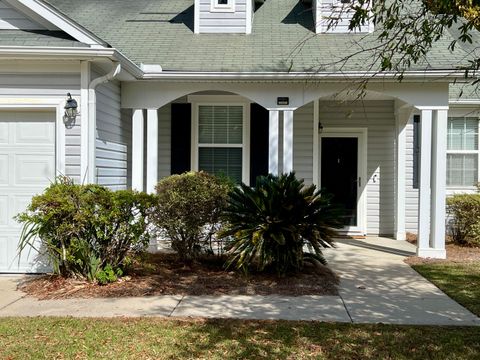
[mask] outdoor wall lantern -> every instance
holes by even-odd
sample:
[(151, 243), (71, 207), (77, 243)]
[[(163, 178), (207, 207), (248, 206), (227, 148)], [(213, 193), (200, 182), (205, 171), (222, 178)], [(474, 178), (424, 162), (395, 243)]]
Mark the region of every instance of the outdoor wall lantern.
[(319, 132), (320, 134), (323, 133), (323, 129), (324, 129), (323, 125), (320, 121), (318, 125)]
[(76, 118), (78, 114), (78, 104), (76, 100), (72, 98), (71, 94), (67, 92), (67, 98), (66, 103), (64, 109), (65, 109), (65, 113), (63, 118), (63, 122), (64, 122), (66, 128), (72, 128), (75, 124)]

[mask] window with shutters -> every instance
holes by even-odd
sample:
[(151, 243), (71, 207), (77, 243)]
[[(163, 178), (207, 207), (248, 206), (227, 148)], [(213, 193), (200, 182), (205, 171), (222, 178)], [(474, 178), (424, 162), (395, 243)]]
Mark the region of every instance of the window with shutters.
[(449, 117), (448, 122), (447, 153), (447, 186), (454, 188), (470, 188), (474, 186), (480, 181), (479, 176), (479, 157), (480, 153), (479, 142), (479, 119), (476, 117)]
[(194, 146), (195, 150), (194, 156), (196, 165), (196, 170), (202, 170), (216, 175), (229, 177), (236, 183), (245, 182), (249, 181), (247, 153), (247, 145), (248, 131), (246, 118), (246, 106), (243, 104), (197, 104), (195, 120), (196, 130), (195, 142)]

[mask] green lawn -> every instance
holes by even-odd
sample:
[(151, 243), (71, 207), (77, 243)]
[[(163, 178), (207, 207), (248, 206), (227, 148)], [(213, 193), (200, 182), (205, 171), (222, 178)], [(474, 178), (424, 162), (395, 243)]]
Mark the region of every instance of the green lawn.
[(102, 320), (63, 318), (12, 318), (0, 320), (0, 359), (81, 359), (85, 358), (100, 359), (183, 359), (187, 358), (226, 359), (260, 358), (275, 359), (279, 358), (302, 359), (308, 358), (331, 359), (480, 359), (480, 328), (400, 326), (335, 324), (278, 321), (272, 322), (225, 320), (182, 321), (154, 319), (108, 319)]
[(480, 317), (480, 262), (451, 263), (447, 262), (440, 262), (434, 263), (417, 265), (413, 265), (414, 269), (433, 283), (452, 298)]

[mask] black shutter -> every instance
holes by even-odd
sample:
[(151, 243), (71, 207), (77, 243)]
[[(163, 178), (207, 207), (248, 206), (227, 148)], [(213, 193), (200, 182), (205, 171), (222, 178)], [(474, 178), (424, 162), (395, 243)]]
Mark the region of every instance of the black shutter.
[(256, 184), (256, 177), (268, 174), (268, 163), (269, 141), (269, 111), (260, 105), (253, 103), (250, 109), (251, 132), (250, 141), (250, 185), (253, 186)]
[(414, 132), (413, 139), (413, 189), (419, 189), (419, 184), (420, 162), (420, 115), (414, 115), (413, 119), (414, 119), (413, 127)]
[(180, 174), (191, 170), (191, 104), (187, 103), (172, 103), (171, 106), (171, 174)]

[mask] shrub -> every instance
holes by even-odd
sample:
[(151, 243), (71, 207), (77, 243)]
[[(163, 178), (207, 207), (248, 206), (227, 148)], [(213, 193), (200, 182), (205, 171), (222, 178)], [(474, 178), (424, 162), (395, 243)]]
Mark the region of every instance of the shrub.
[(122, 191), (113, 191), (98, 185), (76, 185), (69, 178), (61, 177), (47, 188), (43, 194), (33, 197), (26, 211), (15, 217), (23, 226), (19, 248), (20, 252), (28, 246), (36, 247), (38, 237), (40, 245), (39, 252), (47, 255), (55, 273), (66, 277), (79, 276), (92, 280), (96, 279), (98, 273), (110, 267), (116, 271), (123, 270), (129, 252), (143, 251), (148, 245), (149, 237), (146, 218), (153, 203), (153, 196), (128, 190)]
[(156, 188), (158, 197), (152, 219), (162, 235), (170, 239), (172, 248), (183, 261), (190, 261), (194, 259), (211, 244), (211, 240), (218, 227), (220, 214), (226, 203), (230, 186), (226, 181), (204, 172), (189, 172), (179, 175), (173, 175), (160, 181)]
[[(295, 174), (291, 173), (279, 176), (270, 175), (257, 178), (256, 186), (252, 188), (243, 184), (231, 192), (228, 206), (224, 214), (227, 224), (221, 236), (230, 238), (227, 266), (234, 266), (245, 271), (251, 268), (261, 271), (267, 268), (272, 268), (280, 275), (301, 270), (305, 262), (326, 263), (322, 253), (322, 248), (333, 247), (333, 238), (336, 234), (335, 230), (342, 227), (340, 211), (330, 203), (331, 197), (317, 190), (314, 185), (308, 186), (304, 185), (303, 180), (296, 179)], [(303, 252), (306, 245), (310, 252)]]
[(97, 272), (96, 277), (95, 277), (99, 284), (104, 285), (118, 280), (118, 277), (121, 277), (123, 274), (123, 272), (119, 267), (115, 272), (111, 265), (107, 265), (104, 269)]
[(447, 210), (450, 217), (449, 231), (453, 242), (460, 245), (480, 246), (480, 194), (462, 194), (460, 195), (454, 195), (447, 198)]

